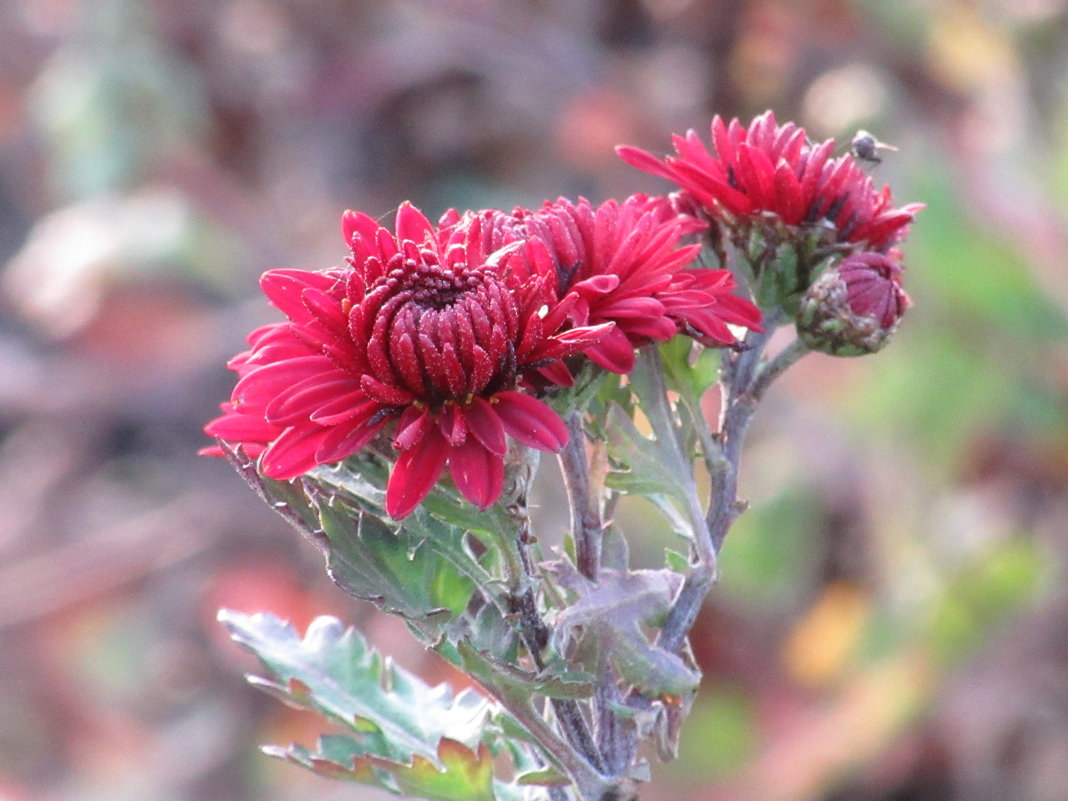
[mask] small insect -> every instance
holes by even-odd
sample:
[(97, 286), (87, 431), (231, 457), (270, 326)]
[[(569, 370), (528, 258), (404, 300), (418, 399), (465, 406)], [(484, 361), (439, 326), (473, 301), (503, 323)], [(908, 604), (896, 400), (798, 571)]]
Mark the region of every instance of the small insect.
[(870, 133), (863, 129), (857, 131), (851, 142), (851, 152), (858, 159), (874, 164), (879, 164), (883, 161), (877, 154), (878, 150), (898, 151), (897, 147), (879, 141)]

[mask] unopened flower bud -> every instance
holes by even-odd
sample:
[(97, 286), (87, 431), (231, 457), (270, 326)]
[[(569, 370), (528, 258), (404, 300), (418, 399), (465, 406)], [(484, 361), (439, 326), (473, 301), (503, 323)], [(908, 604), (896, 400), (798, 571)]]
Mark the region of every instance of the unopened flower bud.
[(901, 284), (901, 266), (886, 254), (869, 252), (848, 256), (839, 263), (823, 272), (804, 294), (796, 320), (799, 336), (809, 348), (837, 356), (857, 356), (876, 352), (883, 347), (893, 334), (905, 310), (912, 303)]

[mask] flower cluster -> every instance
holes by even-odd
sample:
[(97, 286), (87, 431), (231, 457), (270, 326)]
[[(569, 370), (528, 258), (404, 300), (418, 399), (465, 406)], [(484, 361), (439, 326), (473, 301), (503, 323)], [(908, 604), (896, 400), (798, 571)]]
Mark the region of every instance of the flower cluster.
[(205, 426), (207, 434), (245, 450), (264, 476), (285, 481), (370, 448), (394, 462), (386, 488), (386, 513), (398, 519), (411, 513), (447, 470), (458, 492), (483, 509), (501, 496), (511, 440), (544, 451), (559, 451), (567, 443), (568, 428), (540, 396), (554, 387), (569, 386), (584, 359), (604, 370), (625, 375), (635, 366), (635, 348), (683, 334), (708, 347), (737, 346), (740, 330), (762, 331), (762, 310), (737, 293), (733, 273), (700, 265), (701, 240), (736, 243), (753, 266), (754, 292), (763, 305), (796, 313), (799, 333), (808, 346), (841, 356), (874, 351), (884, 344), (910, 301), (901, 286), (899, 243), (920, 206), (893, 207), (889, 189), (879, 190), (851, 155), (833, 157), (833, 140), (814, 145), (796, 124), (778, 125), (770, 111), (747, 126), (714, 118), (711, 151), (693, 131), (674, 140), (677, 155), (660, 160), (643, 151), (623, 146), (618, 152), (628, 163), (676, 182), (680, 191), (668, 197), (635, 196), (596, 204), (559, 198), (536, 209), (448, 211), (435, 226), (407, 202), (398, 209), (393, 231), (362, 212), (345, 212), (342, 228), (349, 254), (341, 266), (318, 272), (290, 269), (269, 271), (261, 280), (262, 291), (287, 318), (251, 333), (248, 348), (229, 362), (239, 379), (222, 415)]
[[(895, 209), (889, 186), (876, 190), (874, 182), (851, 152), (835, 157), (835, 140), (812, 143), (803, 128), (791, 123), (779, 126), (771, 110), (744, 126), (735, 118), (729, 124), (717, 115), (711, 123), (711, 151), (694, 130), (672, 138), (676, 154), (660, 160), (645, 151), (623, 145), (616, 150), (627, 163), (678, 184), (687, 203), (741, 249), (758, 284), (753, 289), (763, 302), (799, 315), (801, 302), (823, 271), (840, 270), (844, 281), (854, 269), (845, 263), (836, 268), (834, 261), (862, 255), (859, 262), (894, 279), (882, 285), (896, 316), (879, 328), (888, 337), (909, 302), (900, 285), (900, 254), (896, 248), (923, 204), (912, 203)], [(840, 356), (846, 353), (836, 345), (823, 348)], [(837, 274), (827, 277), (824, 288), (840, 280)], [(846, 305), (834, 314), (856, 314)], [(814, 314), (810, 296), (808, 314)]]
[(488, 251), (522, 241), (525, 267), (530, 274), (554, 273), (558, 293), (574, 292), (579, 298), (574, 314), (580, 324), (615, 323), (614, 329), (584, 353), (593, 361), (608, 370), (626, 374), (634, 365), (634, 349), (647, 343), (666, 341), (682, 331), (708, 346), (734, 345), (737, 339), (728, 324), (760, 331), (761, 312), (750, 302), (734, 295), (735, 281), (728, 270), (686, 269), (700, 253), (700, 244), (681, 245), (685, 236), (704, 230), (705, 224), (690, 216), (676, 214), (666, 199), (635, 195), (620, 203), (610, 200), (595, 208), (585, 198), (573, 203), (563, 197), (534, 211), (517, 207), (510, 212), (487, 210), (463, 216), (448, 212), (442, 222), (462, 227), (480, 219), (484, 245)]
[(804, 129), (792, 123), (779, 126), (772, 111), (767, 111), (745, 127), (735, 118), (728, 124), (717, 115), (711, 123), (712, 152), (693, 129), (672, 139), (677, 154), (660, 160), (645, 151), (624, 145), (616, 150), (627, 163), (678, 184), (710, 218), (729, 224), (771, 214), (787, 226), (829, 225), (836, 241), (867, 250), (885, 252), (902, 238), (922, 204), (911, 204), (894, 209), (889, 186), (876, 191), (873, 180), (849, 153), (834, 158), (835, 144), (833, 138), (818, 144), (811, 143)]
[(669, 215), (653, 200), (638, 198), (593, 210), (588, 203), (559, 201), (538, 212), (448, 214), (437, 228), (409, 203), (400, 206), (393, 233), (364, 213), (346, 212), (342, 230), (351, 253), (345, 266), (321, 272), (276, 269), (263, 275), (261, 289), (288, 320), (263, 327), (249, 337), (250, 348), (230, 361), (239, 379), (222, 415), (208, 424), (205, 432), (225, 442), (241, 445), (268, 478), (292, 479), (319, 465), (342, 461), (388, 433), (397, 455), (386, 489), (386, 512), (396, 519), (410, 514), (447, 469), (460, 494), (484, 509), (502, 494), (508, 437), (544, 451), (559, 451), (568, 441), (565, 424), (532, 390), (547, 383), (568, 384), (571, 376), (563, 360), (582, 353), (606, 368), (625, 373), (633, 364), (633, 347), (685, 331), (712, 345), (735, 342), (727, 322), (758, 327), (761, 314), (750, 302), (729, 295), (734, 286), (727, 271), (686, 269), (696, 256), (697, 246), (680, 246), (680, 238), (694, 230), (693, 222)]

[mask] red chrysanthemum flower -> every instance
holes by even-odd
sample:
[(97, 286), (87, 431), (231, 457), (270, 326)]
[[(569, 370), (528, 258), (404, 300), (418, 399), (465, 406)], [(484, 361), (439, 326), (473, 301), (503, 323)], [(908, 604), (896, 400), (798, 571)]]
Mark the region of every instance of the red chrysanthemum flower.
[(584, 198), (575, 203), (563, 198), (545, 204), (536, 211), (518, 208), (509, 213), (489, 209), (462, 218), (451, 212), (442, 222), (460, 227), (480, 220), (485, 249), (489, 250), (523, 241), (524, 270), (531, 275), (555, 273), (557, 294), (574, 293), (580, 298), (571, 315), (576, 325), (615, 323), (614, 330), (584, 351), (591, 361), (619, 374), (629, 372), (634, 366), (634, 349), (646, 343), (666, 341), (681, 331), (708, 345), (733, 345), (737, 340), (728, 323), (759, 330), (761, 312), (748, 301), (731, 294), (736, 286), (728, 270), (689, 269), (700, 251), (700, 245), (682, 245), (683, 237), (706, 227), (699, 220), (675, 213), (667, 199), (638, 195), (619, 203), (611, 199), (595, 208)]
[(628, 164), (672, 181), (690, 195), (712, 219), (733, 220), (770, 212), (788, 226), (812, 225), (825, 221), (834, 226), (837, 241), (856, 245), (870, 251), (884, 252), (901, 239), (922, 204), (909, 204), (895, 210), (888, 186), (876, 191), (873, 181), (849, 153), (834, 159), (835, 141), (810, 144), (804, 129), (791, 122), (779, 127), (771, 110), (755, 118), (747, 128), (734, 118), (729, 125), (717, 115), (711, 123), (712, 152), (693, 129), (684, 136), (672, 136), (676, 154), (660, 160), (645, 151), (625, 145), (616, 150)]
[(612, 327), (584, 326), (563, 329), (580, 297), (573, 293), (558, 299), (552, 274), (520, 276), (508, 267), (519, 246), (487, 255), (478, 223), (467, 230), (436, 231), (416, 208), (404, 203), (397, 213), (396, 236), (363, 213), (347, 212), (343, 219), (343, 232), (352, 252), (348, 267), (319, 272), (271, 270), (260, 281), (266, 296), (290, 319), (255, 331), (249, 340), (251, 348), (230, 363), (240, 377), (224, 415), (207, 425), (207, 433), (259, 453), (259, 469), (267, 478), (294, 478), (318, 465), (340, 461), (363, 448), (394, 420), (393, 445), (399, 453), (386, 488), (386, 512), (396, 519), (408, 515), (428, 493), (447, 465), (458, 491), (483, 509), (496, 501), (502, 490), (507, 435), (538, 450), (558, 451), (567, 441), (566, 426), (546, 404), (517, 389), (524, 375), (589, 347)]

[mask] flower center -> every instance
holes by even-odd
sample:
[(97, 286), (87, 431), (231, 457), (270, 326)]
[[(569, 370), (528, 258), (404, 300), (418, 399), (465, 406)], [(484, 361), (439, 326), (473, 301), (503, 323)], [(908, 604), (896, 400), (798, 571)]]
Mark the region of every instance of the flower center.
[(471, 396), (515, 385), (515, 341), (518, 330), (518, 308), (502, 279), (489, 267), (469, 265), (456, 257), (441, 265), (435, 253), (425, 252), (421, 261), (407, 259), (398, 263), (373, 285), (361, 308), (371, 332), (366, 345), (370, 366), (378, 381), (407, 390), (428, 404), (438, 405), (448, 401), (468, 401)]
[(430, 262), (434, 254), (424, 253), (425, 261), (417, 263), (410, 260), (390, 271), (385, 282), (394, 284), (397, 297), (405, 293), (410, 301), (424, 308), (441, 311), (456, 304), (469, 292), (477, 291), (482, 282), (482, 274), (462, 263), (450, 267)]

